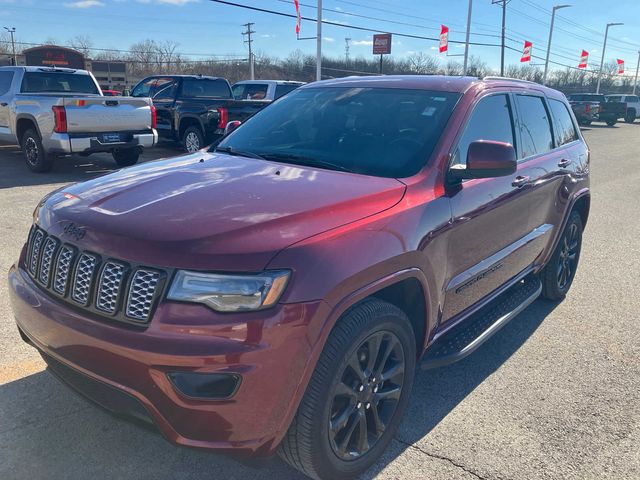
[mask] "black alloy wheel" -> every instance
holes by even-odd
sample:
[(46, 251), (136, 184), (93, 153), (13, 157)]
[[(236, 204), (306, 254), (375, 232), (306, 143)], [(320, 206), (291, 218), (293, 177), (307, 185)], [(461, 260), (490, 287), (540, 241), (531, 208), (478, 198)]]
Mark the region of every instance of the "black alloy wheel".
[(572, 223), (568, 226), (568, 230), (563, 237), (561, 241), (561, 246), (558, 265), (557, 266), (557, 276), (558, 288), (564, 290), (574, 277), (577, 266), (577, 260), (580, 244), (578, 234), (578, 226), (576, 223)]

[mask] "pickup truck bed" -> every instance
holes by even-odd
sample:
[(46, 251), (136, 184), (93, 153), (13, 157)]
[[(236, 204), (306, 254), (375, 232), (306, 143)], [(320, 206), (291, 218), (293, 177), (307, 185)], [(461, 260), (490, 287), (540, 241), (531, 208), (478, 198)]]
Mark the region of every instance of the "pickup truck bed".
[(27, 165), (32, 171), (43, 172), (52, 169), (54, 157), (75, 154), (87, 155), (98, 152), (111, 152), (118, 166), (127, 166), (136, 163), (143, 148), (152, 146), (158, 141), (155, 129), (155, 110), (150, 100), (124, 97), (105, 97), (91, 74), (87, 71), (42, 67), (1, 67), (0, 72), (0, 84), (8, 85), (7, 92), (0, 91), (0, 142), (19, 144), (24, 152)]
[(150, 97), (157, 110), (157, 126), (160, 137), (170, 140), (179, 141), (187, 152), (194, 152), (221, 139), (225, 132), (226, 125), (231, 121), (244, 121), (271, 102), (264, 100), (234, 100), (228, 81), (222, 78), (194, 75), (168, 75), (166, 76), (153, 76), (144, 79), (135, 86), (132, 92), (132, 97)]
[(626, 113), (626, 104), (615, 102), (606, 102), (605, 95), (592, 93), (581, 93), (577, 94), (569, 94), (568, 99), (574, 112), (580, 123), (589, 125), (592, 121), (599, 121), (604, 122), (611, 127), (616, 124), (619, 118), (624, 118)]

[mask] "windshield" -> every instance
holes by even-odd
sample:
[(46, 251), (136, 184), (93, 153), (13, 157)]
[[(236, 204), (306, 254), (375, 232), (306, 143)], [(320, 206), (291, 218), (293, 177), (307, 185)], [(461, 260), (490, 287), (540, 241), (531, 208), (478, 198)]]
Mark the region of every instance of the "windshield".
[(66, 93), (99, 94), (97, 87), (90, 75), (58, 72), (26, 72), (23, 78), (21, 88), (21, 93)]
[(431, 154), (457, 101), (462, 96), (458, 93), (386, 88), (319, 87), (295, 90), (261, 111), (222, 141), (216, 148), (240, 154), (248, 154), (285, 163), (305, 165), (377, 176), (401, 178), (413, 175), (422, 168)]

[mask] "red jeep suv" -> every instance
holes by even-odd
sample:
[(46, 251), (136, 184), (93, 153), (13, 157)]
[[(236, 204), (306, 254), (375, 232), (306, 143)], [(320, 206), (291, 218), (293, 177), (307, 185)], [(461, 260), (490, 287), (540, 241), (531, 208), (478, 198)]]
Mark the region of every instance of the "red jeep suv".
[(563, 94), (533, 83), (499, 78), (388, 76), (332, 80), (304, 86), (263, 109), (209, 150), (129, 168), (52, 192), (37, 205), (29, 238), (9, 276), (12, 303), (21, 337), (40, 351), (53, 374), (89, 398), (112, 411), (154, 424), (170, 442), (256, 458), (278, 453), (290, 464), (311, 477), (322, 479), (350, 478), (370, 467), (392, 440), (408, 403), (417, 362), (428, 368), (444, 365), (470, 354), (536, 298), (562, 299), (571, 286), (579, 259), (582, 233), (589, 213), (589, 151)]

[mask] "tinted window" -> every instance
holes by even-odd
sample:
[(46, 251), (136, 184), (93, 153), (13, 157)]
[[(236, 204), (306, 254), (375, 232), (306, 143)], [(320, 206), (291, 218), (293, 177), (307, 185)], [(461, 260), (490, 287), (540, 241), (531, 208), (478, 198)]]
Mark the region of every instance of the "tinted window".
[(606, 99), (607, 102), (620, 102), (622, 101), (622, 97), (620, 96), (607, 96)]
[(275, 99), (277, 99), (298, 88), (299, 88), (300, 85), (294, 84), (280, 84), (276, 86), (275, 93)]
[(3, 71), (5, 72), (0, 71), (0, 95), (3, 95), (9, 91), (12, 82), (13, 76), (13, 72), (7, 71)]
[(235, 99), (242, 100), (256, 100), (265, 99), (267, 94), (268, 88), (268, 84), (241, 84), (233, 86), (233, 95)]
[(415, 174), (425, 165), (442, 133), (460, 94), (456, 93), (398, 89), (342, 87), (319, 87), (295, 90), (256, 114), (221, 142), (217, 148), (230, 147), (238, 151), (256, 154), (268, 159), (291, 164), (307, 165), (336, 170), (345, 170), (368, 175), (388, 177), (405, 177)]
[(453, 164), (466, 164), (467, 153), (469, 145), (474, 141), (483, 140), (489, 140), (505, 142), (515, 146), (512, 116), (509, 99), (506, 95), (494, 95), (482, 99), (476, 106), (458, 144), (454, 157)]
[(557, 137), (557, 145), (563, 145), (578, 139), (578, 135), (570, 114), (567, 108), (563, 102), (557, 100), (549, 99), (549, 105), (555, 121)]
[(549, 117), (542, 97), (523, 95), (516, 95), (518, 106), (521, 143), (522, 143), (520, 157), (523, 158), (549, 151), (553, 148), (553, 141)]
[(156, 76), (152, 78), (146, 79), (141, 82), (135, 86), (131, 94), (132, 97), (150, 97), (151, 93), (151, 90), (157, 79)]
[(175, 98), (177, 87), (177, 82), (172, 78), (168, 77), (166, 78), (158, 78), (153, 86), (151, 90), (151, 98), (155, 100), (172, 100)]
[(229, 85), (226, 81), (221, 79), (217, 80), (207, 79), (196, 79), (186, 78), (183, 80), (182, 91), (182, 96), (194, 98), (202, 97), (215, 98), (231, 98), (231, 93)]
[(26, 72), (23, 78), (21, 88), (21, 92), (26, 93), (76, 93), (99, 94), (97, 86), (93, 80), (89, 75), (58, 72)]
[(626, 99), (627, 102), (636, 103), (640, 100), (639, 99), (638, 96), (627, 96)]

